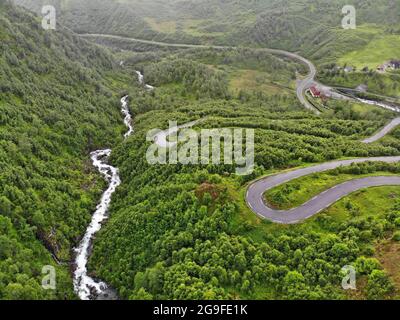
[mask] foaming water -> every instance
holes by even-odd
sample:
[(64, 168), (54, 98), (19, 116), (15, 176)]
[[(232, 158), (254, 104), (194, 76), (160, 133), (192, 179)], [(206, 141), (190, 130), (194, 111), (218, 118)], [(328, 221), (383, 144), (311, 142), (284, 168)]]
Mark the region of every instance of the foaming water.
[[(84, 236), (79, 245), (75, 250), (76, 254), (75, 263), (75, 268), (73, 280), (74, 289), (81, 300), (104, 299), (115, 299), (116, 295), (114, 291), (108, 287), (106, 283), (96, 280), (88, 275), (87, 265), (92, 249), (92, 245), (95, 234), (100, 230), (104, 222), (108, 219), (111, 200), (113, 194), (121, 183), (118, 169), (112, 166), (107, 163), (112, 151), (111, 149), (93, 151), (90, 155), (93, 165), (101, 174), (109, 184), (107, 189), (103, 194), (99, 203), (94, 213), (90, 224), (86, 231)], [(124, 116), (124, 123), (128, 129), (124, 136), (126, 138), (133, 134), (134, 130), (132, 123), (132, 118), (128, 104), (128, 96), (121, 97), (121, 111)], [(145, 84), (143, 75), (138, 71), (136, 71), (140, 84), (143, 84), (147, 90), (151, 90), (155, 88)]]
[[(95, 235), (101, 228), (103, 224), (108, 217), (108, 212), (112, 196), (121, 182), (118, 169), (106, 163), (112, 151), (110, 148), (104, 150), (98, 150), (91, 153), (91, 157), (93, 165), (101, 174), (109, 184), (107, 189), (103, 194), (90, 223), (80, 244), (75, 250), (77, 254), (75, 260), (75, 269), (73, 282), (75, 291), (81, 300), (88, 300), (96, 298), (109, 298), (115, 295), (111, 289), (103, 282), (97, 281), (88, 275), (87, 264), (92, 248), (92, 242)], [(127, 139), (133, 132), (132, 118), (128, 106), (128, 96), (121, 98), (121, 111), (125, 117), (124, 122), (129, 131), (123, 136)]]
[(124, 116), (125, 116), (124, 120), (124, 124), (127, 126), (128, 130), (129, 131), (125, 133), (124, 137), (126, 138), (130, 136), (133, 132), (132, 117), (129, 110), (128, 101), (128, 96), (126, 96), (121, 99), (122, 110), (121, 108), (121, 110)]
[(108, 211), (112, 195), (121, 182), (118, 172), (118, 169), (110, 165), (106, 164), (106, 162), (111, 153), (110, 149), (98, 150), (91, 153), (91, 157), (93, 164), (109, 183), (107, 190), (103, 194), (101, 200), (92, 217), (92, 220), (78, 248), (76, 249), (77, 255), (75, 260), (76, 268), (74, 275), (74, 287), (75, 291), (82, 300), (89, 300), (92, 296), (101, 295), (107, 290), (108, 286), (103, 282), (98, 282), (92, 278), (87, 273), (87, 263), (90, 255), (93, 237), (101, 228), (103, 223), (108, 217)]
[(143, 74), (139, 71), (135, 71), (138, 76), (138, 80), (141, 85), (144, 85), (145, 89), (149, 90), (153, 90), (155, 88), (152, 86), (144, 83), (144, 78)]

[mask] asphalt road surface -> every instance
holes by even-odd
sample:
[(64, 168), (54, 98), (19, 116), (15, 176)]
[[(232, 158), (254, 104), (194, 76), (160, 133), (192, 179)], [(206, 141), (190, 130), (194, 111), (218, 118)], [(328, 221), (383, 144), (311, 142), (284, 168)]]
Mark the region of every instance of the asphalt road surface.
[(389, 133), (400, 124), (400, 117), (394, 119), (382, 129), (377, 133), (371, 137), (364, 140), (362, 141), (365, 143), (369, 144), (377, 141), (384, 137), (385, 135)]
[(292, 180), (314, 173), (330, 170), (343, 166), (347, 166), (353, 163), (360, 163), (370, 161), (380, 161), (389, 163), (400, 162), (400, 156), (398, 157), (382, 157), (345, 160), (329, 162), (309, 167), (282, 173), (264, 178), (251, 184), (247, 191), (246, 200), (249, 207), (261, 218), (270, 220), (277, 223), (288, 224), (292, 224), (301, 222), (317, 214), (342, 198), (355, 191), (365, 188), (379, 186), (396, 185), (400, 185), (400, 177), (393, 176), (371, 177), (360, 179), (352, 180), (336, 186), (320, 194), (311, 200), (299, 207), (289, 210), (276, 210), (268, 206), (263, 200), (263, 196), (266, 191)]

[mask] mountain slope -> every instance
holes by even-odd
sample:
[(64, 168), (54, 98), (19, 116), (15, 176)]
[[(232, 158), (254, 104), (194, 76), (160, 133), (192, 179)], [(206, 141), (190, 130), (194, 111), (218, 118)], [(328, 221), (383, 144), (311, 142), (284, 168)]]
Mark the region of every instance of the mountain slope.
[[(341, 287), (340, 269), (347, 264), (362, 263), (364, 254), (370, 258), (374, 242), (386, 237), (391, 237), (395, 228), (393, 222), (400, 213), (388, 199), (399, 197), (399, 187), (377, 190), (383, 194), (375, 197), (355, 214), (354, 210), (342, 209), (329, 215), (323, 213), (303, 224), (291, 226), (282, 226), (260, 220), (244, 203), (247, 181), (292, 167), (344, 157), (398, 154), (400, 147), (398, 143), (365, 145), (360, 142), (360, 137), (370, 135), (383, 124), (390, 113), (374, 108), (368, 110), (348, 102), (329, 101), (329, 109), (321, 118), (305, 111), (292, 92), (287, 96), (243, 83), (240, 94), (226, 94), (230, 83), (225, 80), (238, 70), (265, 72), (265, 77), (274, 74), (294, 73), (295, 65), (248, 50), (198, 50), (171, 55), (156, 61), (144, 61), (135, 66), (144, 71), (145, 79), (157, 89), (140, 99), (131, 99), (132, 108), (154, 107), (135, 117), (135, 134), (113, 150), (113, 161), (118, 166), (123, 182), (115, 194), (110, 219), (97, 236), (89, 266), (95, 275), (117, 289), (120, 299), (337, 299), (348, 297)], [(150, 129), (167, 128), (169, 119), (182, 124), (199, 118), (206, 118), (194, 128), (255, 128), (255, 153), (256, 170), (252, 175), (243, 177), (236, 176), (232, 165), (150, 165), (146, 160), (146, 153), (150, 144), (145, 138)], [(370, 172), (370, 167), (352, 168), (356, 172)], [(357, 198), (349, 200), (351, 208), (358, 206)], [(274, 84), (278, 85), (283, 79), (275, 79)], [(373, 268), (381, 268), (377, 261)]]
[[(327, 101), (322, 116), (305, 111), (294, 95), (295, 71), (300, 69), (297, 64), (277, 56), (259, 54), (251, 49), (229, 50), (191, 50), (170, 54), (153, 50), (142, 54), (122, 52), (125, 65), (143, 71), (145, 79), (156, 86), (154, 91), (132, 95), (130, 106), (135, 115), (135, 134), (120, 144), (117, 99), (112, 95), (123, 87), (126, 75), (106, 62), (111, 58), (102, 51), (90, 55), (95, 48), (66, 33), (52, 35), (50, 48), (44, 46), (46, 33), (35, 28), (35, 20), (10, 10), (4, 17), (6, 51), (16, 53), (1, 59), (5, 92), (0, 106), (11, 115), (5, 121), (3, 135), (10, 146), (2, 157), (8, 180), (2, 184), (2, 229), (8, 234), (1, 242), (2, 255), (0, 297), (73, 298), (65, 268), (57, 268), (65, 280), (56, 293), (43, 292), (39, 287), (41, 265), (53, 262), (44, 245), (63, 259), (68, 259), (68, 250), (82, 234), (101, 187), (86, 161), (89, 150), (113, 144), (112, 163), (119, 167), (122, 183), (113, 196), (110, 219), (96, 237), (89, 267), (92, 275), (105, 281), (116, 289), (121, 299), (336, 299), (352, 298), (341, 287), (343, 265), (353, 264), (361, 268), (360, 279), (373, 284), (357, 293), (362, 297), (379, 298), (394, 297), (389, 285), (393, 275), (382, 271), (386, 266), (374, 258), (377, 243), (398, 238), (400, 211), (400, 187), (377, 188), (352, 195), (302, 225), (282, 226), (260, 220), (244, 203), (247, 182), (256, 178), (290, 168), (346, 157), (399, 155), (398, 130), (378, 143), (365, 145), (359, 141), (375, 132), (394, 116), (391, 112), (346, 101)], [(196, 128), (255, 128), (255, 170), (251, 176), (236, 177), (233, 165), (151, 165), (145, 160), (149, 143), (145, 137), (151, 128), (167, 128), (169, 120), (177, 120), (179, 124), (206, 117)], [(137, 6), (135, 17), (142, 17), (153, 36), (173, 41), (177, 39), (171, 19), (178, 16), (186, 17), (191, 24), (176, 23), (176, 30), (192, 41), (247, 41), (253, 34), (254, 16), (268, 10), (275, 15), (279, 1), (135, 1), (128, 2)], [(88, 27), (111, 32), (129, 27), (129, 14), (108, 20), (99, 5), (111, 3), (104, 0), (90, 3), (91, 12), (81, 15), (102, 22)], [(299, 47), (295, 30), (304, 31), (307, 25), (302, 18), (296, 19), (288, 34), (283, 35), (280, 27), (270, 33), (263, 29), (273, 26), (275, 19), (260, 28), (269, 44), (285, 39), (280, 45)], [(399, 168), (367, 164), (348, 168), (351, 178), (377, 171), (398, 172)], [(87, 2), (59, 1), (60, 8), (76, 16)], [(289, 1), (291, 15), (306, 9), (303, 4), (328, 5), (327, 1)], [(276, 202), (283, 203), (288, 195), (303, 189), (299, 185), (274, 193)], [(316, 46), (330, 54), (333, 37), (324, 46), (316, 40)], [(163, 16), (154, 15), (148, 9), (158, 4)], [(333, 176), (344, 172), (331, 172), (321, 186), (329, 185)], [(307, 44), (313, 43), (317, 28), (311, 28)], [(368, 9), (382, 2), (358, 2)], [(76, 30), (88, 21), (73, 20), (79, 25), (68, 25)], [(25, 39), (23, 53), (17, 46), (18, 38)], [(324, 7), (319, 19), (324, 19), (329, 10)], [(31, 114), (40, 121), (36, 127), (30, 118)], [(19, 114), (21, 118), (16, 126), (10, 125)], [(227, 29), (231, 25), (242, 33)], [(145, 35), (134, 27), (135, 34)], [(322, 177), (310, 177), (316, 182)], [(24, 29), (24, 21), (31, 21)], [(68, 9), (74, 3), (75, 11)], [(352, 36), (345, 37), (350, 44)]]
[[(97, 148), (113, 144), (120, 139), (120, 134), (124, 129), (121, 123), (118, 98), (110, 88), (111, 81), (102, 80), (116, 77), (111, 56), (105, 51), (61, 30), (55, 32), (41, 30), (39, 19), (23, 10), (8, 5), (3, 2), (0, 6), (0, 50), (5, 53), (0, 58), (0, 299), (74, 298), (68, 265), (58, 267), (51, 255), (67, 263), (71, 257), (71, 250), (83, 233), (104, 183), (91, 168), (88, 153)], [(42, 269), (47, 264), (57, 268), (57, 290), (46, 290), (41, 288)]]
[(299, 50), (316, 49), (330, 41), (338, 42), (349, 31), (341, 29), (342, 9), (344, 5), (355, 5), (358, 25), (373, 24), (399, 31), (400, 11), (400, 0), (394, 0), (367, 0), (339, 0), (335, 1), (325, 0), (300, 0), (296, 1), (280, 0), (254, 1), (180, 0), (129, 0), (125, 1), (107, 0), (91, 0), (83, 2), (76, 0), (54, 0), (50, 1), (36, 0), (14, 0), (18, 3), (38, 11), (42, 4), (53, 3), (58, 9), (58, 13), (62, 22), (77, 32), (86, 33), (106, 33), (134, 37), (166, 41), (239, 45), (256, 45), (264, 47), (274, 47), (290, 50)]

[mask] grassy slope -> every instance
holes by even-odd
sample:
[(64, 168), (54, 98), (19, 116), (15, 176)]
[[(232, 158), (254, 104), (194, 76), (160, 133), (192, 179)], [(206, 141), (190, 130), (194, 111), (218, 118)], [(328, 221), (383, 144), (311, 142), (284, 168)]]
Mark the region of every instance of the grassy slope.
[(291, 95), (293, 91), (291, 91), (295, 86), (295, 81), (289, 81), (281, 85), (274, 83), (273, 79), (271, 82), (271, 75), (267, 73), (253, 70), (242, 70), (235, 70), (231, 73), (230, 82), (230, 87), (233, 93), (237, 94), (241, 91), (261, 91), (270, 94), (284, 94)]
[(339, 63), (343, 65), (345, 64), (349, 65), (353, 65), (360, 69), (366, 66), (373, 70), (377, 68), (382, 63), (392, 59), (400, 59), (400, 35), (387, 35), (381, 34), (380, 36), (376, 37), (372, 40), (364, 47), (359, 50), (353, 51), (345, 55), (339, 59)]
[[(376, 72), (377, 67), (388, 60), (400, 58), (400, 51), (399, 42), (400, 38), (399, 33), (391, 31), (388, 27), (382, 27), (382, 25), (368, 24), (358, 25), (356, 30), (342, 30), (338, 29), (335, 31), (336, 37), (326, 45), (320, 47), (315, 53), (311, 53), (319, 66), (320, 72), (319, 76), (324, 83), (339, 86), (354, 88), (361, 84), (367, 84), (369, 92), (395, 97), (400, 95), (400, 88), (398, 84), (399, 79), (398, 75), (386, 73), (387, 74), (380, 74)], [(325, 65), (335, 64), (341, 67), (348, 66), (356, 67), (356, 72), (347, 73), (341, 72), (328, 75), (324, 71)], [(365, 66), (372, 72), (360, 72)], [(327, 68), (331, 70), (332, 66)]]
[[(378, 23), (388, 25), (392, 27), (398, 17), (398, 3), (394, 2), (388, 4), (384, 0), (363, 2), (355, 0), (351, 1), (338, 0), (334, 1), (325, 0), (321, 1), (309, 0), (294, 1), (280, 0), (254, 1), (248, 2), (204, 0), (196, 1), (180, 1), (176, 0), (146, 1), (137, 0), (117, 1), (88, 0), (84, 6), (77, 0), (70, 0), (66, 1), (54, 0), (49, 3), (55, 3), (61, 10), (61, 18), (63, 22), (77, 30), (96, 31), (106, 30), (110, 33), (150, 37), (161, 39), (196, 42), (229, 42), (236, 44), (250, 42), (264, 46), (268, 43), (272, 46), (291, 48), (310, 47), (316, 48), (326, 41), (326, 33), (321, 33), (321, 27), (330, 34), (330, 29), (340, 27), (342, 18), (341, 10), (344, 5), (354, 4), (357, 9), (357, 17), (359, 24), (370, 23)], [(15, 0), (36, 10), (43, 4), (44, 0)], [(112, 12), (112, 18), (116, 18), (118, 22), (113, 21), (105, 12)], [(99, 8), (103, 10), (93, 10)]]

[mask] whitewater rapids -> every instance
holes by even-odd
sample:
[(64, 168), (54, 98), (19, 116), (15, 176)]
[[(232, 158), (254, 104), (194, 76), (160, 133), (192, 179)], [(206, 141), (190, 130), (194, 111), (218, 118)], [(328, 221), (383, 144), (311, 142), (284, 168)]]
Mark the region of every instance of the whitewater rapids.
[[(75, 291), (81, 300), (89, 300), (94, 296), (107, 296), (108, 286), (103, 282), (99, 282), (89, 276), (87, 272), (87, 264), (92, 248), (92, 242), (95, 235), (101, 228), (103, 223), (108, 217), (108, 212), (112, 196), (121, 182), (118, 169), (108, 164), (107, 161), (111, 153), (111, 149), (93, 151), (90, 155), (93, 165), (101, 174), (109, 184), (108, 188), (103, 194), (94, 214), (93, 214), (91, 222), (86, 232), (77, 249), (75, 250), (77, 254), (75, 260), (76, 269), (75, 269), (73, 282)], [(127, 95), (121, 99), (121, 110), (125, 117), (124, 122), (128, 128), (128, 132), (124, 135), (125, 139), (133, 133), (132, 118), (128, 108)]]
[[(90, 223), (79, 245), (75, 250), (76, 254), (75, 263), (75, 270), (73, 276), (73, 280), (74, 290), (81, 300), (102, 299), (116, 299), (116, 293), (103, 282), (94, 279), (88, 275), (87, 265), (92, 249), (92, 244), (96, 233), (99, 232), (103, 224), (109, 218), (109, 208), (113, 194), (121, 183), (118, 168), (112, 166), (107, 163), (112, 151), (111, 149), (95, 150), (90, 155), (93, 165), (105, 179), (108, 183), (108, 188), (103, 194)], [(128, 96), (121, 97), (121, 111), (124, 116), (124, 123), (129, 130), (124, 135), (125, 139), (132, 135), (134, 131), (132, 120), (132, 116), (129, 109), (128, 102)], [(139, 83), (144, 86), (146, 90), (152, 90), (155, 88), (144, 83), (144, 76), (138, 71), (136, 71)]]

